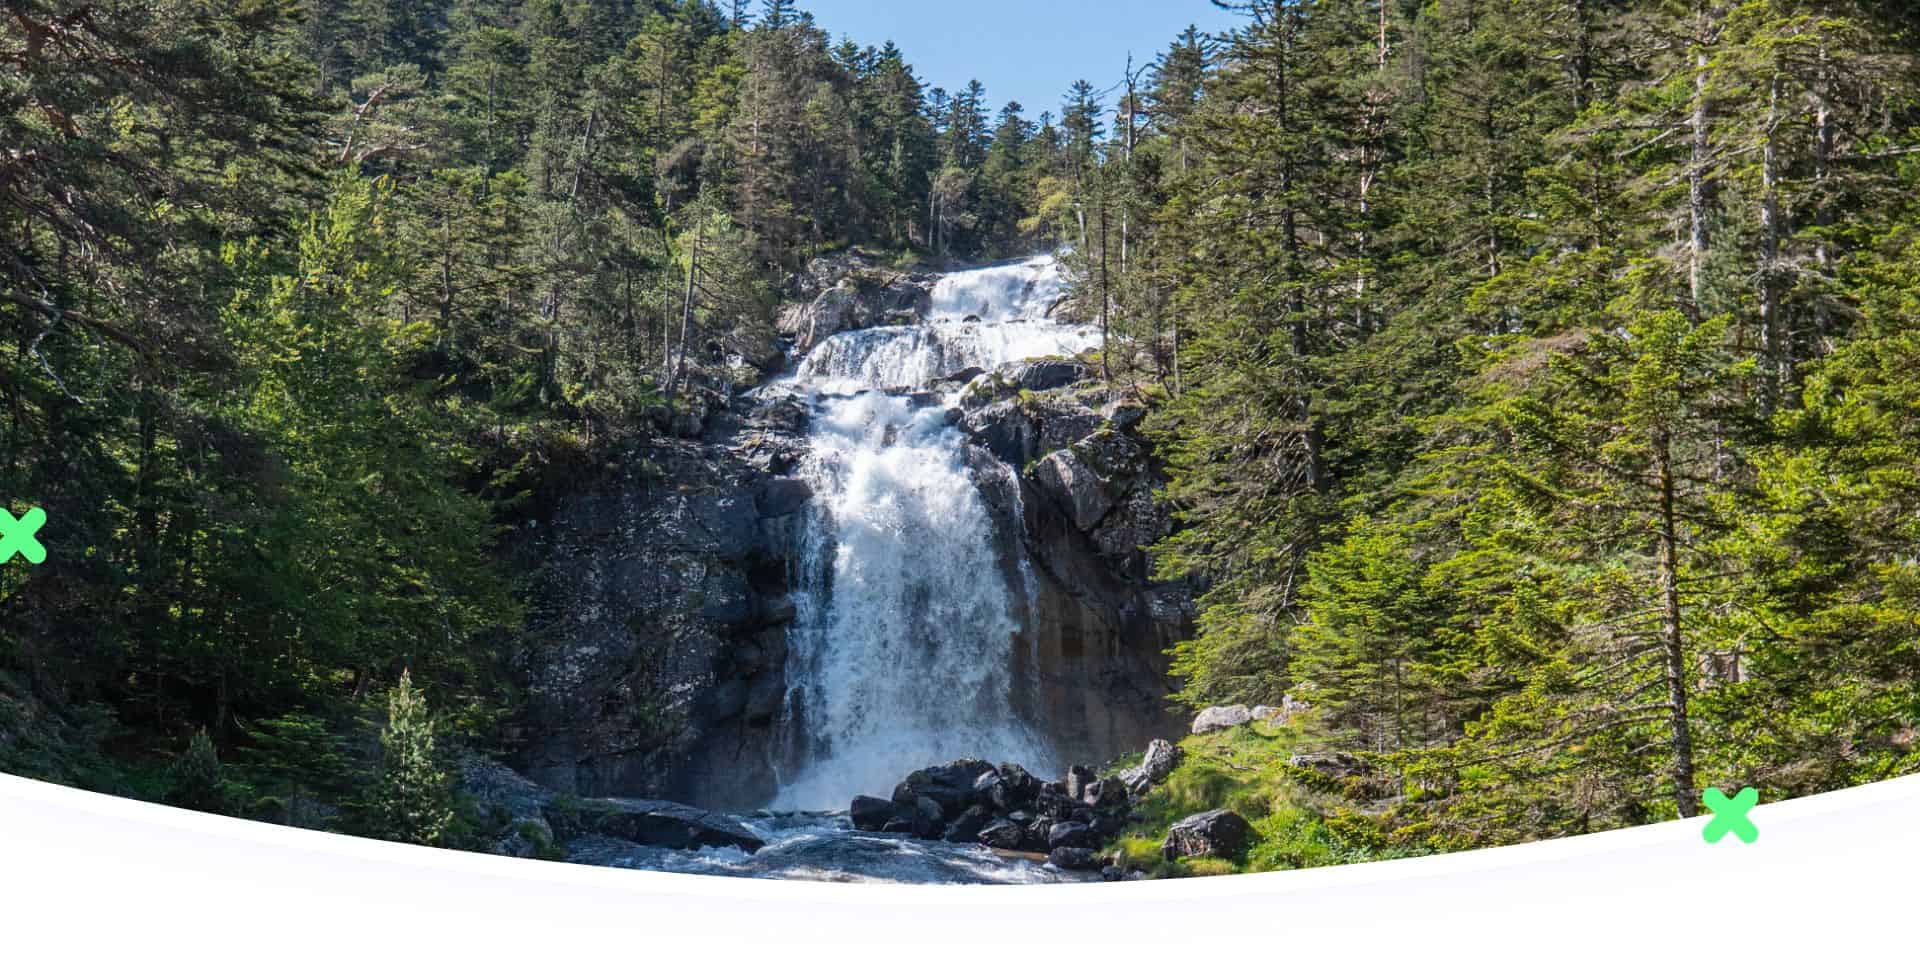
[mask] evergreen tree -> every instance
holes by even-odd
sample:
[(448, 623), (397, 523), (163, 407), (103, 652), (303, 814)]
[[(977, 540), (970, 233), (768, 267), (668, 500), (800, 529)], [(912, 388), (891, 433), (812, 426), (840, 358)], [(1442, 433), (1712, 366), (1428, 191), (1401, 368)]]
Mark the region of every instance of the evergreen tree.
[(422, 845), (439, 844), (453, 822), (451, 781), (435, 759), (434, 725), (422, 695), (413, 688), (409, 672), (403, 670), (387, 697), (387, 717), (380, 735), (382, 754), (378, 780), (372, 793), (368, 818), (370, 833), (387, 840)]

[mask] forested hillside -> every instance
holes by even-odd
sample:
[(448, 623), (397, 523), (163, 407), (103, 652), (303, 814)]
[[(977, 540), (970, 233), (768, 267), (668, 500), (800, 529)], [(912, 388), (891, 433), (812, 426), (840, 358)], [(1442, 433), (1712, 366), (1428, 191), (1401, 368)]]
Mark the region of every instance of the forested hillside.
[[(717, 6), (703, 0), (315, 0), (8, 1), (0, 38), (0, 191), (8, 253), (0, 273), (0, 385), (6, 408), (0, 490), (10, 508), (45, 507), (50, 561), (0, 568), (0, 768), (277, 819), (303, 798), (352, 803), (379, 765), (369, 729), (386, 717), (383, 695), (407, 668), (446, 728), (482, 743), (518, 705), (503, 657), (523, 634), (524, 592), (504, 529), (592, 475), (634, 440), (674, 429), (676, 412), (725, 395), (781, 363), (771, 326), (776, 291), (813, 254), (857, 244), (884, 258), (977, 259), (1052, 246), (1070, 186), (1093, 157), (1090, 106), (1064, 124), (989, 105), (979, 84), (951, 93), (924, 85), (898, 50), (837, 42), (789, 2)], [(214, 802), (173, 764), (204, 729), (200, 751), (228, 761)]]
[(1915, 12), (1909, 3), (1672, 0), (1327, 1), (1242, 4), (1249, 25), (1228, 39), (1176, 42), (1140, 87), (1141, 115), (1105, 143), (1091, 198), (1101, 230), (1081, 256), (1083, 297), (1111, 310), (1113, 380), (1161, 401), (1153, 425), (1175, 475), (1166, 495), (1187, 526), (1158, 549), (1162, 571), (1206, 582), (1201, 634), (1177, 649), (1190, 704), (1308, 702), (1324, 745), (1364, 755), (1372, 773), (1362, 807), (1400, 844), (1441, 848), (1495, 844), (1694, 814), (1704, 786), (1757, 786), (1768, 800), (1886, 778), (1920, 767), (1920, 562), (1920, 213)]

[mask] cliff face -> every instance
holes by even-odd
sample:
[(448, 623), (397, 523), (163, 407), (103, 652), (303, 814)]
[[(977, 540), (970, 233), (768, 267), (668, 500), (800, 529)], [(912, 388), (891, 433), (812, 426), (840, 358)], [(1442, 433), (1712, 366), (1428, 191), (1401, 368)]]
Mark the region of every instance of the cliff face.
[[(783, 729), (792, 560), (811, 497), (807, 484), (789, 475), (806, 449), (808, 409), (791, 397), (769, 392), (764, 401), (735, 396), (677, 439), (654, 442), (632, 454), (617, 480), (565, 500), (532, 533), (544, 560), (535, 582), (537, 641), (520, 658), (529, 699), (516, 764), (549, 788), (582, 796), (662, 797), (726, 810), (761, 807), (771, 798), (792, 737)], [(1151, 585), (1139, 546), (1167, 532), (1167, 518), (1152, 502), (1153, 471), (1147, 448), (1132, 433), (1133, 407), (1096, 407), (1085, 369), (1069, 362), (1022, 363), (973, 379), (962, 405), (948, 414), (968, 435), (1009, 575), (1026, 569), (1029, 638), (1015, 646), (1015, 679), (1037, 682), (1017, 698), (1020, 711), (1071, 761), (1102, 761), (1181, 730), (1168, 712), (1165, 648), (1188, 628), (1193, 604), (1179, 587)], [(934, 278), (842, 262), (811, 268), (812, 301), (786, 313), (790, 339), (824, 338), (805, 316), (864, 326), (918, 318)]]
[(954, 416), (978, 446), (1018, 472), (1018, 495), (1006, 481), (995, 484), (994, 505), (1020, 514), (1024, 525), (1015, 529), (1034, 573), (1029, 654), (1040, 687), (1032, 718), (1066, 761), (1098, 763), (1179, 731), (1180, 723), (1169, 711), (1168, 647), (1191, 629), (1193, 600), (1185, 586), (1150, 582), (1151, 564), (1141, 547), (1171, 533), (1171, 518), (1151, 497), (1159, 478), (1146, 444), (1134, 434), (1140, 412), (1135, 406), (1107, 404), (1084, 367), (1065, 361), (1014, 364), (973, 381)]

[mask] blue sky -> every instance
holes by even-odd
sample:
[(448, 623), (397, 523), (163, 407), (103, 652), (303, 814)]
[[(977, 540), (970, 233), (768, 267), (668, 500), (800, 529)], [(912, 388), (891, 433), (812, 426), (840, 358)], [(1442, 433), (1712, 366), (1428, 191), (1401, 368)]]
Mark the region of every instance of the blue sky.
[(1236, 27), (1243, 19), (1204, 0), (903, 0), (798, 0), (797, 7), (814, 15), (819, 26), (837, 40), (846, 35), (863, 45), (895, 41), (926, 84), (956, 90), (977, 77), (985, 86), (994, 111), (1011, 99), (1020, 101), (1031, 119), (1048, 109), (1057, 116), (1064, 93), (1074, 81), (1083, 77), (1102, 90), (1121, 81), (1130, 50), (1139, 64), (1149, 63), (1190, 23), (1209, 33)]

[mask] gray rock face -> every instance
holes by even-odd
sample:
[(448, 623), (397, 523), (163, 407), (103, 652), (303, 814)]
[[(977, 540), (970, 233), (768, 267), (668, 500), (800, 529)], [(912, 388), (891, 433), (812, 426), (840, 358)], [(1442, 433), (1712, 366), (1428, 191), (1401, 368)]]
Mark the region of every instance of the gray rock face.
[(809, 494), (804, 483), (782, 477), (804, 450), (804, 418), (779, 397), (743, 413), (720, 413), (697, 440), (662, 439), (631, 453), (613, 476), (581, 489), (524, 532), (529, 571), (539, 574), (532, 614), (539, 640), (514, 659), (528, 692), (528, 711), (517, 727), (524, 739), (514, 763), (540, 784), (579, 797), (669, 798), (734, 810), (758, 807), (771, 796), (773, 727), (785, 695), (785, 627), (796, 613), (787, 592), (785, 559)]
[(548, 819), (560, 836), (569, 839), (585, 836), (604, 836), (649, 846), (688, 850), (712, 847), (736, 847), (752, 854), (766, 844), (744, 826), (723, 815), (678, 803), (652, 800), (594, 799), (570, 804), (566, 808), (552, 803), (546, 809)]
[(555, 841), (555, 834), (544, 811), (553, 799), (552, 792), (498, 762), (476, 755), (462, 756), (459, 763), (459, 788), (472, 799), (482, 818), (500, 832), (489, 839), (487, 851), (494, 854), (531, 859)]
[(1181, 857), (1210, 856), (1222, 858), (1234, 858), (1244, 850), (1253, 838), (1253, 830), (1243, 817), (1229, 810), (1219, 809), (1190, 816), (1179, 821), (1171, 827), (1162, 846), (1163, 857), (1170, 861)]
[(1103, 481), (1071, 450), (1058, 450), (1043, 458), (1033, 472), (1034, 479), (1042, 491), (1064, 512), (1077, 528), (1084, 532), (1093, 530), (1114, 506), (1113, 497), (1107, 492)]
[(956, 425), (979, 447), (1016, 474), (994, 469), (976, 474), (990, 508), (1003, 519), (1002, 533), (1022, 539), (1033, 570), (1032, 647), (1015, 649), (1038, 666), (1040, 687), (1033, 721), (1069, 759), (1101, 760), (1178, 732), (1182, 725), (1165, 710), (1169, 688), (1165, 649), (1186, 634), (1196, 610), (1186, 585), (1153, 583), (1146, 547), (1172, 531), (1171, 519), (1151, 496), (1162, 479), (1145, 446), (1130, 432), (1113, 427), (1095, 408), (1105, 405), (1105, 395), (1082, 382), (1039, 391), (1024, 390), (1021, 380), (1042, 386), (1086, 369), (1075, 363), (1046, 362), (1011, 365), (975, 378), (964, 392)]
[(1248, 707), (1242, 705), (1218, 706), (1203, 709), (1194, 719), (1191, 726), (1191, 734), (1202, 735), (1225, 730), (1247, 724), (1254, 720), (1254, 716)]
[(815, 259), (796, 281), (795, 288), (807, 301), (788, 307), (775, 323), (780, 334), (793, 341), (796, 353), (803, 354), (834, 334), (885, 325), (909, 324), (924, 318), (930, 309), (932, 288), (938, 276), (894, 270), (855, 255), (834, 255)]

